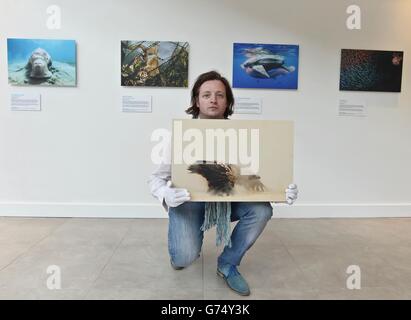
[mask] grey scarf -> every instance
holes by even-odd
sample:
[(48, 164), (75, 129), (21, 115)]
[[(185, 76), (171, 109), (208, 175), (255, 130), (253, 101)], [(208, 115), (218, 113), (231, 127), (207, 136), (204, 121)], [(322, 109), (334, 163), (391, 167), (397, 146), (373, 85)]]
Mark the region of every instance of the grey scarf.
[(216, 245), (219, 246), (223, 242), (225, 246), (231, 247), (231, 225), (230, 227), (231, 219), (231, 202), (205, 202), (205, 217), (203, 225), (201, 226), (201, 230), (205, 231), (216, 225)]

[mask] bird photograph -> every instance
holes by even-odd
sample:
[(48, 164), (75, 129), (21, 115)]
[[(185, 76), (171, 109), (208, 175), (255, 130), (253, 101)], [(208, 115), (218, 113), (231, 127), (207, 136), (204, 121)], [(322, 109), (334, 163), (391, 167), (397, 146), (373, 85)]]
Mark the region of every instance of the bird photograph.
[(243, 175), (239, 166), (231, 164), (227, 164), (215, 161), (208, 161), (202, 160), (188, 166), (188, 171), (191, 173), (198, 174), (207, 180), (208, 188), (208, 192), (216, 195), (225, 196), (234, 195), (236, 187), (243, 187), (249, 192), (263, 192), (266, 188), (261, 181), (261, 177), (255, 174)]

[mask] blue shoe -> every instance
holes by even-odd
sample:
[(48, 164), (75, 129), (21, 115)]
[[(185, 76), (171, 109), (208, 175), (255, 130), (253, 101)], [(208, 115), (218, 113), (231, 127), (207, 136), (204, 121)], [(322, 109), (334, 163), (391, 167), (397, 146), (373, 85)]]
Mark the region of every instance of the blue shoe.
[(217, 269), (217, 274), (222, 277), (230, 288), (234, 291), (240, 295), (245, 296), (251, 295), (250, 294), (250, 290), (248, 285), (246, 281), (243, 277), (238, 271), (235, 265), (227, 264), (216, 267), (218, 268)]

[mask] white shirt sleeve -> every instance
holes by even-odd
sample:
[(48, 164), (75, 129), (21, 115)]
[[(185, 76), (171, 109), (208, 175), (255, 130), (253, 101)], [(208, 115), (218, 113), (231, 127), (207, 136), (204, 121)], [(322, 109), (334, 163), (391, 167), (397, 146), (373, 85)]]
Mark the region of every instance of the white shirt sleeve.
[(150, 191), (153, 196), (159, 200), (165, 210), (168, 211), (168, 207), (164, 199), (164, 191), (167, 187), (166, 185), (169, 180), (171, 180), (171, 137), (164, 142), (164, 146), (163, 150), (164, 150), (163, 156), (160, 163), (157, 168), (153, 171), (148, 180)]

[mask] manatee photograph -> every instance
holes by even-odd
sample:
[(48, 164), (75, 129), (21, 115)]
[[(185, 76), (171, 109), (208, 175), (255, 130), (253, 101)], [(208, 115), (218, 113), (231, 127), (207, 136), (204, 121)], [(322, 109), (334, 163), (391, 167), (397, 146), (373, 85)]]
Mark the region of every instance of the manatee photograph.
[(299, 45), (263, 44), (234, 43), (233, 48), (233, 79), (232, 83), (234, 88), (259, 88), (282, 89), (298, 89), (298, 71), (299, 49)]
[(9, 84), (14, 85), (30, 85), (53, 86), (76, 86), (76, 44), (74, 40), (58, 40), (36, 39), (7, 39), (8, 65)]
[(164, 87), (188, 87), (188, 65), (189, 47), (188, 42), (147, 41), (121, 41), (121, 86), (141, 86)]
[(362, 50), (348, 49), (341, 49), (340, 81), (340, 90), (359, 91), (399, 92), (401, 92), (402, 71), (403, 61), (403, 52), (399, 51)]

